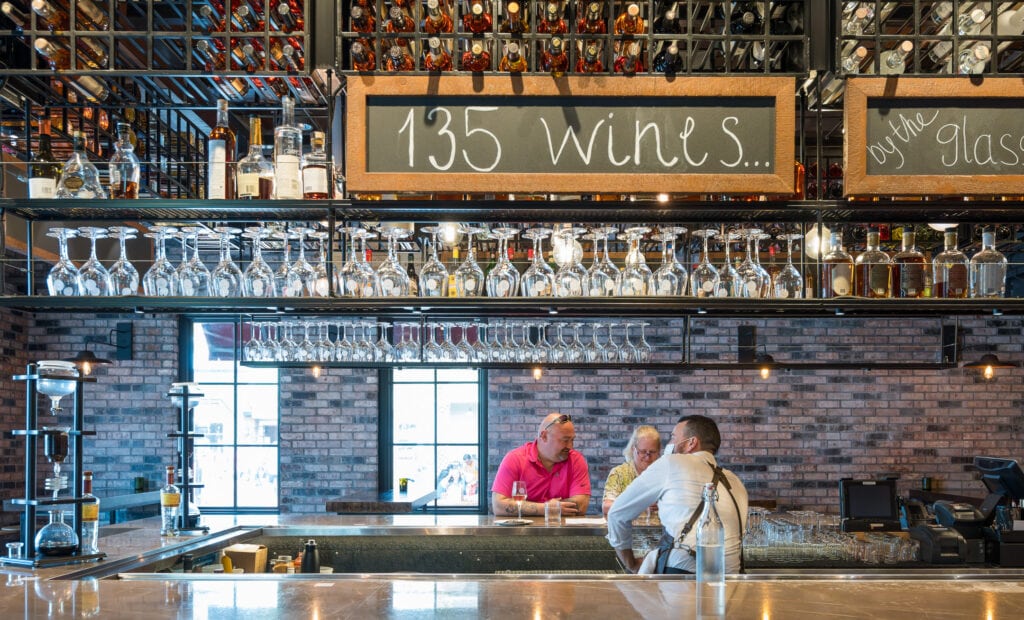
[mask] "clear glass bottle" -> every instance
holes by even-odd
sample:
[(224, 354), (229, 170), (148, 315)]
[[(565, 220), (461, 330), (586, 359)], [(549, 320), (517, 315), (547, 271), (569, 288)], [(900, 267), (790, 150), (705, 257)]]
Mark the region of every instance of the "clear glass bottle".
[(836, 231), (831, 233), (829, 253), (822, 258), (822, 271), (821, 298), (827, 298), (851, 295), (853, 291), (853, 274), (854, 262), (852, 256), (843, 249), (842, 232)]
[(697, 543), (696, 566), (696, 579), (700, 595), (704, 594), (703, 589), (709, 587), (725, 588), (725, 530), (716, 507), (717, 492), (715, 483), (705, 483), (703, 491), (703, 497), (704, 507), (701, 516), (698, 520), (696, 533)]
[(916, 235), (912, 227), (905, 227), (902, 232), (902, 250), (892, 257), (893, 268), (892, 289), (894, 297), (903, 298), (920, 298), (924, 296), (925, 288), (925, 265), (927, 261), (923, 254), (916, 248)]
[(892, 296), (891, 281), (892, 273), (892, 264), (889, 255), (880, 249), (880, 234), (878, 230), (872, 228), (867, 234), (867, 241), (866, 250), (856, 257), (854, 272), (854, 295), (859, 297), (872, 298), (887, 298)]
[(100, 503), (98, 498), (93, 493), (93, 471), (83, 471), (83, 493), (82, 497), (84, 501), (81, 508), (82, 530), (82, 542), (81, 549), (83, 554), (94, 554), (99, 552), (98, 545), (99, 511)]
[(65, 523), (62, 510), (50, 510), (49, 515), (50, 522), (38, 531), (34, 540), (35, 550), (38, 555), (49, 556), (65, 556), (74, 554), (79, 548), (79, 539), (73, 528)]
[(295, 100), (290, 96), (284, 96), (282, 100), (282, 117), (281, 124), (275, 128), (274, 139), (274, 159), (275, 179), (274, 186), (276, 199), (302, 199), (301, 167), (302, 149), (302, 129), (295, 124), (294, 115)]
[(99, 173), (95, 165), (90, 162), (85, 150), (85, 136), (82, 131), (75, 130), (72, 135), (73, 139), (73, 154), (64, 165), (61, 177), (57, 184), (55, 198), (90, 199), (106, 199), (108, 196), (100, 180)]
[(313, 131), (311, 138), (311, 151), (304, 156), (302, 165), (303, 199), (326, 199), (330, 197), (329, 192), (328, 168), (327, 155), (325, 149), (326, 140), (324, 131)]
[(261, 119), (256, 116), (249, 116), (249, 122), (250, 128), (248, 154), (238, 162), (237, 189), (237, 198), (247, 200), (259, 199), (264, 200), (269, 199), (273, 196), (274, 176), (274, 168), (272, 163), (264, 157), (263, 150)]
[(957, 246), (957, 231), (953, 229), (944, 231), (944, 250), (933, 258), (933, 297), (940, 298), (967, 298), (970, 292), (969, 279), (969, 259)]
[(135, 154), (131, 139), (133, 133), (128, 123), (117, 123), (117, 130), (118, 139), (115, 145), (115, 152), (109, 162), (109, 174), (110, 196), (114, 199), (137, 199), (139, 195), (139, 189), (141, 170), (139, 159)]
[(971, 258), (970, 265), (971, 298), (998, 298), (1004, 296), (1007, 270), (1007, 258), (995, 248), (995, 231), (985, 230), (982, 235), (982, 249)]
[(896, 48), (884, 51), (879, 56), (879, 74), (884, 75), (896, 75), (904, 73), (906, 69), (906, 62), (914, 48), (913, 42), (909, 40), (903, 40)]
[(180, 489), (175, 484), (175, 466), (166, 466), (166, 484), (161, 490), (160, 496), (161, 514), (161, 536), (173, 536), (177, 535), (178, 527), (178, 517), (180, 512), (181, 502), (181, 496)]
[(236, 146), (235, 133), (229, 128), (228, 105), (227, 99), (217, 99), (216, 126), (211, 130), (207, 143), (208, 167), (208, 186), (207, 199), (235, 199), (235, 178)]
[(48, 118), (39, 120), (39, 146), (37, 152), (32, 156), (29, 166), (29, 198), (38, 198), (43, 199), (55, 197), (57, 183), (62, 171), (62, 166), (55, 159), (52, 149), (52, 144), (50, 132), (50, 122)]

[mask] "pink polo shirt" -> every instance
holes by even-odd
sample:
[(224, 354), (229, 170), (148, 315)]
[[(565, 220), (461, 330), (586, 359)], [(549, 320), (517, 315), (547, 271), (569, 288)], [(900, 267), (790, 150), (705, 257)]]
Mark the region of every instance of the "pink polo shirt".
[(552, 498), (562, 499), (581, 494), (591, 495), (588, 465), (584, 456), (576, 450), (571, 450), (567, 460), (555, 463), (550, 472), (543, 466), (538, 456), (536, 441), (532, 441), (510, 451), (503, 459), (495, 477), (491, 490), (511, 498), (512, 483), (517, 480), (525, 480), (527, 487), (527, 501), (544, 502)]

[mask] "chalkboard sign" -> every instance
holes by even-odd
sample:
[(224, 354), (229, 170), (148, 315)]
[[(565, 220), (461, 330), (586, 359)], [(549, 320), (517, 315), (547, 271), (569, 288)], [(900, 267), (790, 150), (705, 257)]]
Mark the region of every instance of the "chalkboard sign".
[(794, 150), (793, 78), (742, 78), (586, 77), (555, 79), (542, 76), (386, 76), (352, 75), (347, 78), (347, 123), (346, 180), (350, 191), (538, 192), (631, 193), (792, 193)]
[(850, 195), (977, 195), (1020, 194), (1024, 174), (1024, 88), (1018, 79), (921, 78), (902, 77), (898, 78), (850, 78), (847, 83), (845, 97), (845, 194)]

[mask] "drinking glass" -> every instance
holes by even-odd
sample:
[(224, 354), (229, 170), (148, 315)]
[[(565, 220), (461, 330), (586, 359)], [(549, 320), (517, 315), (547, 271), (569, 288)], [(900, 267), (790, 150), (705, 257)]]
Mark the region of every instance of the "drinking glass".
[(771, 296), (771, 274), (761, 265), (759, 254), (760, 242), (767, 239), (771, 239), (772, 235), (762, 232), (752, 235), (751, 241), (753, 265), (760, 277), (759, 294), (759, 298), (767, 298)]
[(636, 323), (628, 322), (624, 324), (624, 342), (619, 346), (618, 353), (619, 361), (628, 364), (638, 363), (639, 358), (638, 349), (631, 343), (629, 329)]
[(604, 347), (599, 341), (599, 334), (604, 324), (599, 322), (592, 325), (592, 329), (591, 340), (586, 347), (585, 356), (585, 361), (589, 363), (596, 363), (602, 361), (605, 356)]
[(518, 518), (522, 520), (522, 505), (527, 496), (527, 491), (526, 482), (521, 480), (512, 482), (512, 497), (517, 504), (518, 514)]
[(82, 294), (86, 296), (112, 296), (112, 287), (109, 272), (97, 258), (96, 247), (96, 240), (108, 238), (106, 228), (86, 226), (78, 229), (79, 235), (90, 239), (90, 258), (79, 268), (79, 275)]
[[(210, 272), (201, 260), (199, 252), (199, 238), (202, 228), (194, 226), (181, 227), (180, 237), (182, 242), (183, 261), (178, 268), (178, 274), (182, 296), (210, 296)], [(193, 252), (186, 262), (185, 256), (188, 252), (188, 239), (193, 240)]]
[(127, 226), (112, 226), (107, 229), (119, 240), (119, 258), (111, 267), (109, 273), (113, 295), (137, 295), (139, 290), (140, 278), (138, 271), (127, 259), (126, 246), (127, 240), (136, 238), (137, 229)]
[(487, 324), (487, 334), (489, 338), (487, 343), (488, 359), (493, 362), (501, 362), (508, 361), (508, 353), (505, 347), (499, 340), (499, 336), (504, 330), (504, 322), (499, 319), (497, 319)]
[(652, 360), (653, 352), (653, 347), (645, 340), (645, 328), (650, 325), (648, 322), (640, 322), (636, 324), (640, 327), (640, 341), (636, 346), (637, 354), (637, 358), (640, 363), (646, 363)]
[(676, 258), (675, 245), (676, 238), (688, 230), (683, 227), (661, 227), (658, 234), (655, 238), (662, 241), (662, 264), (654, 273), (652, 277), (650, 294), (660, 296), (681, 296), (686, 294), (688, 274), (686, 269), (679, 262)]
[(316, 351), (315, 358), (317, 361), (328, 362), (333, 360), (334, 349), (333, 344), (330, 340), (329, 335), (329, 324), (325, 321), (318, 321), (318, 337), (315, 343)]
[(477, 263), (473, 239), (474, 235), (488, 233), (485, 228), (464, 225), (459, 228), (463, 234), (467, 235), (468, 249), (466, 258), (460, 266), (455, 271), (455, 283), (457, 291), (459, 297), (474, 297), (483, 295), (485, 284), (484, 273)]
[(175, 296), (179, 294), (180, 288), (176, 270), (166, 257), (166, 239), (177, 232), (177, 228), (166, 226), (154, 226), (150, 228), (151, 232), (143, 235), (154, 240), (154, 262), (143, 277), (143, 291), (146, 296)]
[(508, 257), (508, 240), (514, 237), (519, 232), (517, 228), (507, 227), (496, 227), (491, 232), (491, 236), (499, 240), (497, 261), (494, 267), (488, 272), (486, 281), (488, 297), (514, 297), (519, 289), (521, 278), (520, 274)]
[(444, 229), (440, 226), (425, 226), (420, 230), (432, 236), (431, 251), (430, 257), (420, 270), (418, 283), (419, 297), (446, 297), (449, 277), (448, 271), (438, 257), (437, 250), (439, 243), (439, 235)]
[(582, 228), (569, 228), (558, 230), (555, 234), (555, 238), (561, 240), (560, 244), (565, 248), (564, 253), (568, 256), (555, 275), (555, 294), (559, 297), (579, 297), (589, 290), (589, 275), (587, 269), (581, 265), (582, 251), (577, 252), (579, 245), (576, 239), (587, 231)]
[(354, 235), (354, 238), (360, 242), (360, 251), (357, 256), (356, 266), (358, 270), (358, 274), (356, 280), (356, 285), (360, 297), (374, 297), (379, 287), (378, 282), (378, 276), (370, 264), (367, 259), (367, 240), (376, 238), (377, 234), (365, 230)]
[(292, 266), (293, 277), (297, 279), (301, 284), (299, 290), (295, 296), (315, 296), (316, 278), (317, 276), (316, 271), (306, 258), (305, 251), (305, 240), (306, 236), (316, 231), (307, 227), (299, 226), (291, 228), (291, 232), (297, 237), (297, 246), (299, 250), (299, 255)]
[(381, 237), (387, 239), (387, 259), (377, 268), (378, 288), (379, 296), (392, 297), (408, 296), (410, 292), (410, 279), (407, 272), (397, 259), (396, 246), (397, 240), (408, 236), (408, 231), (398, 227), (383, 227), (379, 229)]
[(469, 322), (459, 322), (460, 334), (460, 341), (456, 344), (457, 356), (458, 361), (464, 361), (469, 362), (476, 361), (476, 352), (472, 345), (467, 341), (467, 334), (469, 330)]
[(279, 340), (277, 353), (278, 357), (277, 361), (295, 361), (297, 344), (292, 338), (292, 332), (293, 324), (289, 322), (284, 322), (279, 325)]
[(351, 361), (353, 354), (353, 346), (348, 337), (348, 323), (340, 321), (337, 324), (337, 332), (333, 357), (335, 361), (342, 362), (346, 362)]
[[(522, 337), (522, 342), (518, 348), (516, 361), (521, 362), (530, 362), (537, 361), (540, 356), (537, 346), (531, 341), (530, 334), (530, 323), (525, 321), (520, 324)], [(538, 344), (539, 342), (539, 332), (538, 334)]]
[(435, 335), (439, 325), (436, 323), (427, 323), (428, 342), (423, 347), (423, 360), (426, 362), (434, 362), (443, 361), (444, 355), (444, 349), (436, 342)]
[(418, 340), (411, 338), (411, 334), (416, 326), (415, 324), (400, 324), (401, 339), (396, 348), (396, 355), (397, 361), (419, 361), (419, 351)]
[[(584, 238), (593, 241), (593, 261), (591, 266), (588, 270), (589, 296), (596, 297), (615, 296), (615, 285), (619, 272), (618, 268), (613, 264), (608, 255), (608, 241), (610, 236), (617, 232), (615, 228), (609, 227), (600, 227), (592, 229)], [(603, 250), (599, 249), (603, 241)]]
[(233, 260), (231, 256), (231, 244), (233, 236), (242, 232), (239, 228), (221, 226), (213, 229), (218, 233), (219, 241), (219, 262), (211, 273), (211, 287), (213, 295), (219, 297), (240, 297), (242, 293), (242, 287), (243, 275), (241, 270)]
[(249, 338), (242, 347), (243, 357), (244, 361), (263, 361), (263, 354), (264, 346), (260, 337), (260, 325), (256, 323), (249, 323)]
[(299, 276), (294, 272), (290, 256), (290, 241), (297, 237), (285, 230), (281, 229), (274, 232), (272, 236), (282, 242), (282, 258), (280, 266), (274, 273), (274, 286), (277, 294), (283, 297), (299, 297), (302, 293), (302, 282)]
[(458, 349), (451, 339), (451, 324), (447, 323), (441, 324), (443, 341), (440, 344), (442, 351), (442, 361), (453, 362), (458, 360), (460, 353)]
[(776, 274), (772, 285), (774, 298), (783, 299), (802, 299), (804, 288), (804, 281), (799, 271), (792, 263), (792, 251), (793, 241), (801, 239), (803, 234), (796, 233), (778, 234), (777, 239), (787, 241), (787, 261), (785, 266)]
[(366, 232), (362, 228), (349, 226), (339, 228), (340, 232), (348, 236), (348, 240), (346, 258), (336, 275), (336, 290), (339, 295), (347, 297), (362, 297), (361, 288), (364, 284), (362, 272), (359, 267), (358, 250), (358, 235)]
[(732, 231), (723, 231), (715, 235), (722, 239), (724, 254), (723, 265), (718, 269), (719, 279), (719, 286), (716, 292), (716, 296), (721, 297), (744, 297), (744, 291), (739, 273), (732, 265), (732, 261), (730, 255), (731, 243), (737, 239), (738, 235)]
[(556, 337), (555, 342), (551, 347), (549, 351), (549, 361), (553, 363), (564, 363), (569, 362), (569, 345), (565, 342), (563, 330), (564, 325), (561, 321), (555, 324), (556, 332)]
[(317, 297), (328, 297), (330, 293), (329, 279), (328, 277), (326, 256), (330, 233), (318, 230), (308, 233), (308, 237), (317, 241), (318, 255), (318, 261), (314, 268), (314, 275), (312, 279), (312, 286), (310, 290), (311, 295)]
[(622, 324), (619, 323), (607, 323), (607, 343), (603, 350), (603, 362), (617, 362), (619, 359), (619, 346), (614, 342), (614, 328)]
[(694, 297), (703, 298), (716, 296), (720, 283), (719, 271), (709, 262), (709, 239), (717, 234), (717, 231), (710, 229), (700, 229), (692, 232), (693, 236), (702, 238), (703, 249), (700, 264), (694, 270), (691, 276), (691, 292)]
[(374, 326), (376, 322), (368, 321), (359, 321), (356, 325), (362, 329), (362, 337), (357, 339), (354, 344), (355, 348), (355, 354), (359, 361), (367, 362), (378, 361), (377, 358), (378, 351), (374, 344), (372, 333), (369, 332)]
[(299, 324), (303, 332), (303, 338), (295, 350), (294, 361), (303, 362), (315, 361), (316, 357), (316, 346), (310, 339), (310, 333), (311, 321), (304, 321)]
[(272, 297), (276, 296), (275, 284), (273, 271), (267, 262), (262, 258), (262, 240), (267, 236), (268, 232), (262, 225), (257, 227), (249, 227), (242, 236), (251, 240), (252, 248), (252, 260), (243, 275), (243, 282), (242, 292), (244, 297)]
[(619, 296), (647, 296), (653, 274), (647, 265), (643, 252), (640, 247), (640, 241), (644, 235), (650, 231), (649, 227), (640, 226), (626, 229), (624, 233), (630, 245), (624, 268), (619, 275), (616, 288)]
[(542, 247), (542, 240), (550, 236), (553, 231), (547, 228), (533, 228), (524, 232), (521, 236), (533, 240), (533, 259), (530, 266), (523, 275), (521, 282), (522, 293), (523, 297), (547, 297), (552, 295), (554, 286), (554, 270), (544, 261)]
[(79, 271), (68, 257), (68, 240), (78, 235), (77, 230), (63, 227), (54, 227), (49, 230), (47, 236), (57, 238), (59, 247), (59, 260), (51, 269), (47, 278), (47, 285), (49, 296), (76, 296), (82, 294), (80, 276)]
[[(266, 335), (261, 338), (263, 342), (263, 352), (262, 359), (265, 361), (274, 361), (280, 359), (281, 354), (280, 349), (280, 324), (265, 324)], [(273, 334), (270, 333), (273, 329)]]
[(377, 351), (375, 355), (376, 359), (383, 362), (388, 362), (395, 361), (396, 352), (394, 347), (391, 343), (388, 333), (389, 324), (385, 322), (376, 322), (380, 332), (379, 338), (375, 345)]
[(551, 345), (547, 339), (547, 327), (551, 324), (547, 322), (539, 322), (536, 324), (537, 330), (537, 341), (534, 346), (533, 350), (534, 356), (534, 361), (543, 363), (550, 361), (551, 351)]
[(476, 338), (473, 343), (474, 359), (478, 361), (486, 361), (490, 359), (491, 351), (486, 339), (488, 325), (484, 323), (475, 323), (476, 334)]

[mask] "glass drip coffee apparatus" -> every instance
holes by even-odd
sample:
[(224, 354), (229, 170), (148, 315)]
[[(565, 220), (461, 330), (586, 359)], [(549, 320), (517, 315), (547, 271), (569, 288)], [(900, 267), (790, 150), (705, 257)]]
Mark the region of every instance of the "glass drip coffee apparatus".
[(76, 378), (80, 375), (74, 363), (62, 361), (42, 361), (37, 364), (37, 371), (39, 378), (37, 382), (37, 391), (50, 397), (51, 401), (50, 414), (56, 416), (63, 411), (59, 404), (63, 397), (74, 393), (77, 385)]
[(52, 475), (44, 480), (44, 488), (52, 493), (52, 499), (57, 501), (60, 491), (68, 488), (68, 478), (66, 473), (62, 473), (62, 463), (67, 459), (70, 444), (69, 437), (70, 426), (44, 426), (41, 430), (44, 446), (44, 455), (53, 466)]
[(38, 531), (34, 539), (35, 549), (39, 555), (48, 556), (70, 556), (79, 550), (79, 538), (74, 529), (64, 522), (62, 510), (50, 510), (49, 515), (49, 523)]

